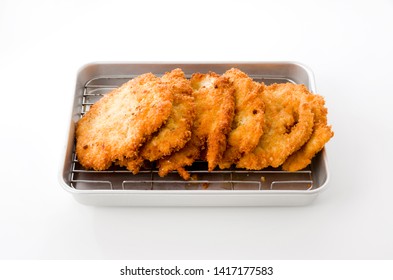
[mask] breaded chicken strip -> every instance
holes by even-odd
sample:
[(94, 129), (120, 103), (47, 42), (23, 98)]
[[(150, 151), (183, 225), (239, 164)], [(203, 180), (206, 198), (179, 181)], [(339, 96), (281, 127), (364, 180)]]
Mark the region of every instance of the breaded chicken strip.
[(264, 132), (256, 148), (250, 153), (242, 157), (237, 164), (237, 167), (255, 170), (259, 170), (269, 166), (276, 167), (280, 166), (287, 158), (291, 154), (299, 149), (303, 144), (307, 142), (311, 135), (314, 121), (314, 115), (311, 110), (311, 105), (307, 99), (308, 91), (304, 85), (297, 85), (289, 83), (283, 84), (274, 84), (266, 87), (263, 95), (265, 106), (265, 117)]
[(312, 107), (312, 111), (314, 114), (314, 121), (313, 132), (310, 139), (307, 142), (302, 148), (287, 158), (287, 159), (282, 166), (283, 170), (290, 171), (297, 171), (305, 168), (310, 164), (312, 159), (324, 146), (334, 135), (334, 133), (331, 128), (327, 123), (327, 108), (324, 106), (325, 104), (324, 98), (322, 96), (310, 93), (309, 99)]
[(137, 173), (142, 165), (144, 160), (154, 161), (170, 154), (174, 151), (181, 149), (191, 139), (191, 126), (192, 126), (195, 114), (194, 103), (192, 95), (193, 91), (190, 84), (190, 81), (186, 79), (182, 69), (175, 69), (162, 76), (161, 81), (167, 84), (174, 96), (172, 109), (169, 117), (165, 124), (142, 146), (137, 156), (119, 163), (120, 165), (124, 165), (135, 173)]
[(208, 163), (208, 171), (212, 171), (221, 159), (226, 146), (226, 137), (230, 130), (232, 121), (234, 116), (234, 89), (228, 78), (223, 77), (211, 72), (207, 74), (196, 73), (192, 76), (191, 83), (195, 105), (196, 114), (192, 130), (191, 140), (186, 144), (184, 148), (159, 161), (159, 175), (163, 176), (176, 169), (184, 179), (188, 180), (190, 176), (184, 167), (190, 165), (201, 156), (201, 150), (206, 149), (206, 159)]
[(235, 89), (235, 115), (232, 124), (232, 128), (229, 134), (226, 150), (219, 165), (220, 169), (228, 168), (240, 158), (241, 156), (250, 152), (256, 147), (263, 132), (264, 116), (264, 107), (263, 96), (264, 84), (255, 82), (243, 72), (235, 68), (233, 68), (224, 73), (223, 77), (227, 77), (233, 84)]
[(151, 73), (145, 74), (133, 79), (107, 94), (92, 106), (88, 112), (81, 118), (77, 124), (76, 131), (76, 152), (78, 160), (85, 168), (99, 170), (104, 170), (110, 167), (113, 162), (135, 157), (139, 148), (151, 134), (161, 127), (168, 118), (172, 109), (173, 94), (169, 87), (158, 78)]

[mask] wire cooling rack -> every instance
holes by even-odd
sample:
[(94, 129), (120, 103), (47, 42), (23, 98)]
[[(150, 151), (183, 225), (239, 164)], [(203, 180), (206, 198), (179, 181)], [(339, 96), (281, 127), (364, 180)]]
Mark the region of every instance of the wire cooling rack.
[[(72, 188), (84, 190), (186, 190), (230, 190), (234, 191), (239, 190), (309, 190), (313, 189), (312, 170), (311, 168), (295, 172), (289, 172), (272, 168), (256, 171), (242, 170), (234, 168), (223, 170), (214, 170), (210, 172), (207, 171), (207, 163), (202, 161), (195, 162), (192, 166), (187, 169), (191, 176), (191, 180), (185, 181), (174, 171), (164, 177), (158, 176), (158, 170), (153, 163), (147, 163), (136, 176), (131, 172), (121, 167), (114, 166), (107, 170), (103, 171), (85, 170), (79, 163), (74, 150), (72, 154), (73, 159), (71, 164), (70, 183)], [(84, 85), (80, 111), (80, 118), (84, 115), (94, 103), (107, 93), (135, 76), (112, 76), (96, 78), (89, 81)], [(293, 82), (287, 79), (282, 79), (254, 76), (251, 77), (255, 80), (262, 81), (266, 84), (270, 84), (276, 82)]]

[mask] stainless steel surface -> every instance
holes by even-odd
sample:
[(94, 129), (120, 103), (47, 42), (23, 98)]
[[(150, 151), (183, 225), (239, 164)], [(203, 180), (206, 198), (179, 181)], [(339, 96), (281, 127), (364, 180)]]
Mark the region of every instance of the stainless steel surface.
[[(79, 164), (74, 151), (74, 137), (75, 123), (89, 110), (90, 106), (107, 93), (137, 75), (148, 72), (160, 75), (177, 67), (182, 68), (188, 78), (192, 73), (214, 71), (221, 74), (232, 67), (237, 67), (257, 81), (262, 81), (266, 84), (278, 82), (304, 83), (311, 91), (315, 91), (315, 86), (312, 74), (307, 68), (296, 63), (257, 63), (223, 64), (219, 63), (201, 64), (129, 64), (125, 63), (109, 64), (98, 63), (85, 66), (78, 74), (76, 92), (62, 174), (62, 183), (64, 187), (75, 195), (104, 195), (97, 200), (81, 202), (89, 204), (108, 205), (249, 205), (291, 205), (308, 204), (326, 184), (328, 179), (325, 150), (318, 154), (314, 159), (311, 166), (305, 170), (294, 172), (288, 172), (270, 168), (259, 171), (250, 171), (235, 169), (207, 171), (206, 162), (197, 162), (188, 169), (193, 179), (185, 182), (175, 171), (163, 178), (158, 176), (154, 163), (144, 168), (136, 176), (124, 168), (114, 167), (106, 171), (98, 171), (86, 170)], [(244, 200), (240, 199), (236, 201), (236, 196), (246, 193), (247, 196), (274, 195), (270, 201), (264, 199), (257, 201), (250, 197)], [(149, 200), (149, 195), (163, 195), (161, 203)], [(216, 198), (209, 202), (194, 200), (201, 195), (205, 201), (207, 196), (212, 195)], [(128, 200), (118, 200), (116, 195), (129, 196)], [(142, 200), (138, 202), (132, 200), (143, 194)], [(169, 195), (174, 195), (168, 200), (163, 199)], [(231, 196), (229, 200), (221, 199), (227, 196)], [(190, 195), (195, 198), (186, 199)]]

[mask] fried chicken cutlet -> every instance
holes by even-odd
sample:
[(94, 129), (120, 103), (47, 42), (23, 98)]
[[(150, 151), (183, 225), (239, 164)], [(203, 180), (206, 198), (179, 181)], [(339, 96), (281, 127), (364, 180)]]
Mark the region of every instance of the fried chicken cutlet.
[(297, 151), (293, 154), (289, 156), (283, 164), (281, 169), (288, 171), (297, 171), (305, 168), (310, 164), (312, 159), (324, 146), (334, 135), (331, 127), (327, 123), (327, 108), (324, 106), (325, 104), (324, 98), (322, 96), (314, 94), (310, 94), (309, 98), (312, 107), (312, 111), (314, 114), (314, 123), (313, 130), (312, 134), (310, 138), (304, 145), (301, 149)]
[(235, 89), (235, 115), (232, 124), (232, 128), (228, 137), (227, 146), (222, 159), (219, 165), (220, 169), (228, 168), (240, 158), (241, 156), (250, 152), (256, 147), (263, 132), (264, 116), (264, 107), (263, 96), (264, 84), (258, 83), (254, 81), (243, 72), (236, 68), (232, 68), (224, 73), (223, 77), (227, 77), (233, 84)]
[(119, 163), (119, 165), (125, 166), (134, 173), (137, 173), (142, 165), (144, 160), (154, 161), (170, 154), (174, 151), (181, 149), (191, 139), (191, 128), (195, 114), (194, 103), (192, 95), (193, 91), (190, 84), (190, 81), (186, 79), (182, 69), (174, 69), (161, 77), (161, 81), (167, 84), (169, 88), (172, 92), (174, 97), (171, 112), (166, 122), (140, 149), (137, 156), (133, 158), (127, 159)]
[(159, 159), (172, 153), (184, 147), (191, 137), (191, 129), (195, 115), (194, 100), (192, 96), (193, 91), (191, 87), (190, 81), (186, 79), (182, 70), (178, 68), (162, 76), (162, 81), (168, 84), (173, 92), (174, 96), (172, 111), (166, 123), (151, 140), (146, 143), (142, 148), (140, 152), (141, 156), (145, 159), (152, 161)]
[(190, 177), (189, 173), (183, 167), (191, 165), (193, 162), (201, 157), (201, 150), (206, 149), (206, 153), (205, 157), (208, 164), (208, 170), (210, 171), (214, 169), (221, 159), (226, 147), (226, 138), (231, 128), (231, 124), (234, 116), (234, 89), (228, 78), (222, 77), (215, 73), (211, 72), (207, 74), (194, 73), (191, 79), (191, 83), (195, 105), (195, 118), (192, 130), (191, 140), (186, 144), (184, 148), (160, 160), (158, 164), (160, 176), (164, 176), (173, 170), (177, 170), (182, 177), (187, 181)]
[(172, 109), (173, 93), (166, 84), (149, 72), (129, 81), (118, 88), (113, 90), (91, 106), (90, 110), (78, 121), (76, 128), (76, 153), (79, 161), (86, 169), (104, 170), (109, 168), (113, 162), (122, 161), (126, 159), (135, 157), (139, 148), (151, 134), (161, 127), (168, 118)]
[(256, 148), (252, 152), (247, 154), (240, 159), (237, 164), (237, 168), (244, 168), (254, 170), (259, 170), (269, 166), (276, 167), (280, 166), (287, 158), (290, 155), (299, 149), (303, 144), (307, 142), (311, 135), (314, 122), (314, 115), (311, 109), (311, 105), (307, 99), (308, 91), (304, 85), (297, 85), (289, 83), (283, 84), (273, 84), (266, 87), (263, 95), (265, 106), (265, 117), (264, 132)]

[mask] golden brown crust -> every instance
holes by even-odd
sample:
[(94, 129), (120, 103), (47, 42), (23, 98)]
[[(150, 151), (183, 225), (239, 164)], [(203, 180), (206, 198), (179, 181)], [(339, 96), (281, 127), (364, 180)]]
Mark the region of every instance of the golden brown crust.
[(224, 73), (223, 77), (227, 77), (233, 84), (235, 89), (235, 115), (232, 124), (232, 129), (228, 136), (227, 147), (222, 160), (219, 165), (221, 169), (228, 168), (240, 158), (241, 156), (250, 152), (256, 147), (263, 132), (264, 114), (264, 107), (263, 96), (264, 84), (262, 84), (255, 82), (243, 72), (235, 68), (233, 68)]
[(288, 83), (284, 84), (274, 84), (266, 87), (264, 92), (265, 112), (265, 118), (264, 133), (260, 139), (258, 144), (254, 151), (242, 157), (237, 164), (237, 167), (255, 170), (263, 169), (269, 166), (278, 167), (285, 161), (287, 157), (300, 148), (310, 137), (312, 132), (314, 117), (306, 97), (309, 93), (305, 86)]
[(191, 139), (191, 128), (195, 114), (194, 103), (192, 95), (192, 89), (190, 85), (190, 81), (186, 79), (182, 70), (178, 68), (167, 73), (161, 77), (161, 81), (166, 84), (173, 94), (173, 100), (171, 112), (165, 124), (153, 135), (146, 142), (140, 149), (136, 156), (118, 162), (119, 165), (127, 167), (127, 169), (132, 170), (134, 174), (138, 173), (144, 161), (145, 160), (154, 161), (170, 154), (174, 151), (181, 149)]
[(192, 96), (192, 89), (190, 85), (190, 81), (186, 79), (182, 69), (176, 69), (162, 76), (162, 81), (168, 84), (174, 95), (173, 105), (171, 114), (165, 124), (152, 139), (145, 144), (140, 151), (140, 155), (145, 159), (152, 161), (159, 159), (170, 154), (174, 151), (181, 149), (191, 139), (191, 128), (195, 115), (194, 100)]
[(191, 166), (195, 160), (199, 158), (202, 144), (198, 138), (199, 137), (192, 136), (190, 141), (186, 144), (184, 148), (168, 156), (163, 158), (158, 161), (159, 173), (158, 171), (159, 176), (163, 177), (167, 175), (171, 171), (177, 170), (183, 179), (188, 180), (190, 177), (189, 173), (183, 168), (186, 166)]
[(229, 133), (234, 114), (234, 90), (229, 80), (214, 73), (205, 74), (195, 73), (191, 79), (191, 83), (195, 105), (196, 114), (192, 130), (191, 140), (186, 144), (184, 148), (173, 154), (159, 161), (159, 175), (164, 176), (172, 170), (177, 170), (183, 178), (188, 179), (189, 175), (183, 168), (192, 164), (196, 159), (200, 158), (201, 150), (206, 148), (206, 159), (208, 163), (208, 171), (213, 170), (220, 160), (225, 149), (226, 145), (226, 138)]
[(334, 135), (334, 133), (331, 128), (327, 123), (327, 108), (324, 106), (325, 102), (322, 96), (318, 95), (314, 95), (310, 94), (309, 98), (313, 113), (314, 113), (314, 123), (313, 132), (310, 138), (304, 145), (301, 149), (297, 151), (293, 154), (289, 156), (282, 166), (283, 170), (290, 171), (297, 171), (305, 168), (310, 164), (312, 159), (318, 152), (322, 150), (324, 146)]
[(81, 118), (77, 124), (76, 133), (76, 153), (79, 161), (85, 168), (99, 170), (104, 170), (110, 167), (112, 163), (118, 161), (122, 162), (126, 159), (136, 157), (139, 148), (147, 138), (163, 124), (169, 116), (172, 106), (173, 95), (169, 88), (156, 77), (153, 74), (149, 73), (140, 76), (124, 84), (106, 95), (93, 105), (87, 113)]

